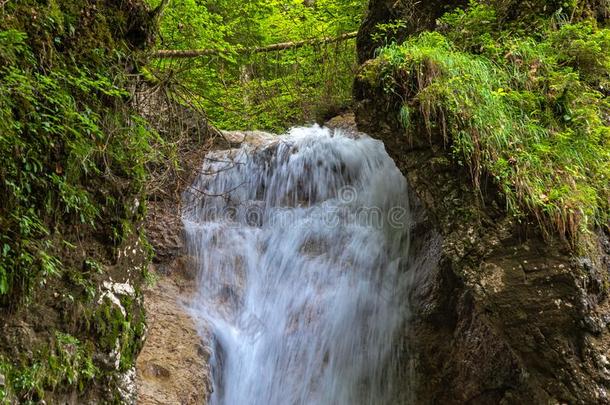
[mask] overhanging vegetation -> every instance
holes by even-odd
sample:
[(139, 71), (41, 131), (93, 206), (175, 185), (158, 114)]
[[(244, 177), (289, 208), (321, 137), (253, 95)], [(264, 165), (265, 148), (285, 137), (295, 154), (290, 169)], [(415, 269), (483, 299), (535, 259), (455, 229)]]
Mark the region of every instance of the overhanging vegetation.
[[(516, 216), (533, 215), (547, 235), (560, 235), (577, 246), (595, 226), (607, 227), (610, 213), (610, 139), (608, 91), (610, 87), (610, 30), (601, 27), (593, 20), (571, 22), (560, 15), (541, 15), (536, 19), (535, 30), (525, 30), (520, 20), (510, 23), (500, 21), (493, 7), (473, 1), (468, 9), (447, 14), (439, 22), (439, 32), (422, 34), (401, 44), (392, 44), (380, 50), (378, 58), (365, 67), (362, 77), (401, 99), (400, 119), (410, 136), (421, 136), (420, 131), (440, 132), (456, 161), (470, 169), (475, 188), (483, 176), (491, 176), (505, 194), (508, 211)], [(420, 119), (425, 128), (415, 125)]]

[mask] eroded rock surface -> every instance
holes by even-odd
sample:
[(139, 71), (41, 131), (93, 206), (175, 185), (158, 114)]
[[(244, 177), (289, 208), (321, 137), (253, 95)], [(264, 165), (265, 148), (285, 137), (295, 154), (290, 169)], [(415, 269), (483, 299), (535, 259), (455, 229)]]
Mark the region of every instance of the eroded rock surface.
[(185, 310), (183, 303), (188, 299), (193, 287), (194, 279), (187, 274), (178, 272), (168, 276), (161, 275), (156, 284), (145, 289), (145, 306), (148, 316), (149, 333), (137, 362), (138, 404), (205, 404), (211, 389), (207, 364), (209, 357), (209, 352), (199, 335), (194, 321)]
[(206, 403), (211, 391), (211, 387), (208, 363), (210, 352), (206, 340), (202, 339), (196, 324), (186, 309), (189, 300), (195, 289), (195, 269), (185, 252), (182, 223), (180, 219), (180, 203), (178, 199), (168, 198), (150, 205), (147, 221), (147, 230), (149, 239), (155, 251), (155, 256), (150, 271), (155, 280), (144, 289), (144, 304), (147, 316), (148, 331), (145, 343), (137, 361), (137, 391), (139, 404), (199, 404)]

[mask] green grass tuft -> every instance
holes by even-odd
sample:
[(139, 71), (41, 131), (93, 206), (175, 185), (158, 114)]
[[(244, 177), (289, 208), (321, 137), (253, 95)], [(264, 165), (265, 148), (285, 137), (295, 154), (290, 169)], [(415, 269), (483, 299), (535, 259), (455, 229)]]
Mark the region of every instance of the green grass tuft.
[[(505, 195), (508, 211), (516, 216), (533, 215), (547, 235), (558, 234), (576, 246), (594, 226), (608, 226), (610, 207), (610, 129), (608, 125), (610, 106), (606, 98), (610, 68), (610, 30), (599, 28), (589, 22), (556, 26), (552, 24), (534, 37), (511, 35), (507, 32), (489, 32), (485, 24), (463, 23), (466, 18), (484, 18), (488, 27), (495, 27), (493, 13), (476, 5), (473, 15), (463, 11), (447, 16), (441, 23), (446, 35), (438, 33), (425, 33), (402, 44), (385, 47), (362, 75), (388, 92), (397, 93), (404, 102), (399, 114), (400, 122), (407, 126), (411, 136), (420, 136), (421, 128), (414, 127), (412, 114), (417, 113), (430, 134), (441, 133), (454, 158), (470, 169), (475, 187), (479, 187), (481, 178), (487, 174), (493, 177)], [(477, 32), (459, 36), (460, 31), (475, 27)], [(473, 36), (478, 44), (475, 50)]]

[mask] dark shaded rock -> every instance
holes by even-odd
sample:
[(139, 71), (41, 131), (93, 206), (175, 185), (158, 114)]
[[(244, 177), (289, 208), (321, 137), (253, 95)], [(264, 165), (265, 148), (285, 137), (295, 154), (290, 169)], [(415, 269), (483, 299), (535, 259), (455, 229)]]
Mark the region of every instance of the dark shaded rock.
[(467, 5), (468, 0), (432, 0), (424, 1), (402, 0), (371, 0), (369, 4), (369, 10), (358, 34), (357, 49), (359, 62), (363, 63), (367, 60), (373, 58), (375, 50), (384, 43), (384, 39), (374, 40), (374, 35), (378, 30), (378, 24), (385, 24), (397, 20), (402, 20), (407, 22), (405, 29), (401, 30), (395, 39), (399, 41), (403, 40), (408, 36), (421, 31), (434, 28), (437, 19), (446, 12), (459, 6)]

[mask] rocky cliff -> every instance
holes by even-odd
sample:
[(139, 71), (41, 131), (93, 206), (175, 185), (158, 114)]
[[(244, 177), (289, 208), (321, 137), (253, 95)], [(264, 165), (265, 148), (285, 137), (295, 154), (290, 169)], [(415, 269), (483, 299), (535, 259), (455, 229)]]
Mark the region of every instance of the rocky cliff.
[[(417, 221), (413, 237), (414, 253), (417, 257), (427, 250), (428, 266), (421, 266), (420, 282), (413, 296), (414, 318), (406, 332), (405, 357), (412, 365), (410, 377), (416, 403), (466, 403), (479, 404), (512, 403), (610, 403), (610, 338), (609, 261), (610, 245), (607, 232), (596, 229), (595, 246), (586, 255), (577, 255), (564, 243), (552, 237), (543, 237), (534, 220), (518, 221), (506, 212), (504, 196), (492, 179), (485, 180), (478, 191), (473, 185), (471, 173), (453, 159), (444, 137), (438, 131), (430, 133), (418, 117), (413, 117), (409, 137), (398, 116), (404, 99), (360, 77), (355, 83), (356, 115), (359, 129), (382, 140), (409, 182), (413, 195)], [(362, 63), (373, 57), (380, 40), (373, 35), (382, 25), (398, 19), (407, 23), (396, 36), (401, 40), (420, 30), (434, 29), (436, 20), (443, 12), (463, 2), (425, 2), (372, 0), (367, 18), (358, 36), (359, 57)], [(604, 12), (591, 5), (588, 13), (602, 19)]]
[(149, 247), (141, 231), (145, 208), (145, 166), (151, 156), (149, 145), (153, 136), (137, 116), (127, 88), (131, 83), (130, 74), (142, 56), (138, 53), (150, 43), (154, 22), (149, 10), (142, 1), (35, 1), (0, 2), (0, 159), (0, 282), (0, 403), (131, 403), (135, 401), (135, 360), (146, 332), (141, 289), (150, 255)]

